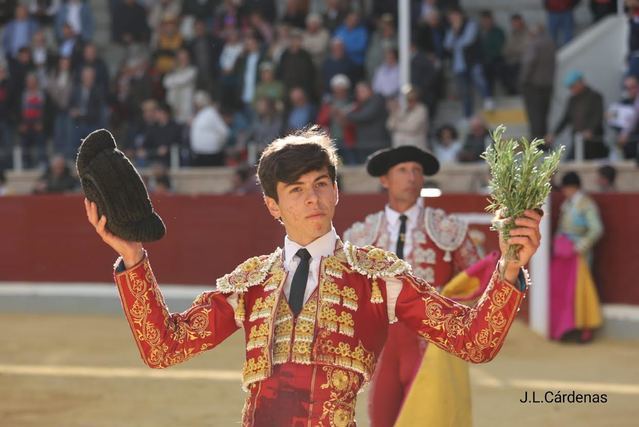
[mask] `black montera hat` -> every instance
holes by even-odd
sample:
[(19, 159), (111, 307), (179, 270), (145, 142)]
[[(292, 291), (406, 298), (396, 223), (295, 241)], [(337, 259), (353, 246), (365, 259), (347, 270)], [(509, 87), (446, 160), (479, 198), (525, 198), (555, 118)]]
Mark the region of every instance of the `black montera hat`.
[(381, 149), (370, 155), (367, 160), (367, 172), (372, 176), (377, 177), (385, 175), (390, 168), (400, 163), (411, 161), (421, 164), (423, 169), (424, 175), (433, 175), (437, 173), (440, 167), (439, 162), (432, 154), (427, 151), (411, 145), (407, 145), (394, 148)]
[(166, 230), (163, 221), (154, 210), (145, 186), (138, 172), (124, 154), (117, 148), (116, 143), (111, 133), (104, 128), (93, 132), (84, 139), (79, 149), (76, 165), (81, 184), (87, 199), (96, 203), (99, 217), (104, 214), (107, 218), (106, 228), (112, 233), (128, 241), (147, 242), (161, 239), (165, 234)]

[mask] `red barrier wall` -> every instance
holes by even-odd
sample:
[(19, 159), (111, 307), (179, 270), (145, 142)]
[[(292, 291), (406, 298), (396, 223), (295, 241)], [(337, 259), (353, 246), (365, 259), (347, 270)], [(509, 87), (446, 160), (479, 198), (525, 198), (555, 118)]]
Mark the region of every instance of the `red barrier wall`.
[[(154, 205), (165, 221), (169, 233), (162, 241), (147, 245), (156, 275), (161, 283), (210, 284), (248, 257), (271, 252), (275, 247), (283, 244), (284, 229), (269, 216), (260, 197), (208, 196), (165, 196), (154, 198)], [(17, 196), (0, 198), (0, 281), (59, 282), (107, 282), (111, 280), (111, 266), (116, 256), (97, 236), (86, 220), (82, 198), (78, 196)], [(639, 212), (639, 194), (615, 194), (597, 196), (607, 233), (598, 246), (595, 270), (599, 279), (602, 298), (605, 302), (639, 304), (639, 248), (635, 243), (639, 230), (639, 222), (635, 212)], [(385, 201), (384, 195), (342, 195), (334, 222), (339, 234), (353, 222), (382, 207)], [(451, 212), (482, 212), (486, 203), (485, 195), (447, 195), (427, 202)], [(496, 235), (484, 228), (488, 235), (487, 250), (497, 248)]]

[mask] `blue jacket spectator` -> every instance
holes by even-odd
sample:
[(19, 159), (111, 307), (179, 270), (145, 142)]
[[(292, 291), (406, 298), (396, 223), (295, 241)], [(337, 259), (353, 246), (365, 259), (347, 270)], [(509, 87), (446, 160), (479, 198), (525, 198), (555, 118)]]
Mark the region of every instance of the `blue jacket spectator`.
[(309, 103), (306, 95), (303, 89), (299, 87), (296, 87), (291, 89), (289, 96), (291, 105), (288, 115), (286, 126), (286, 132), (290, 132), (301, 129), (311, 124), (315, 118), (316, 111), (313, 105)]
[(337, 28), (334, 36), (343, 40), (347, 55), (356, 64), (360, 66), (364, 64), (365, 57), (368, 41), (368, 31), (359, 21), (359, 16), (354, 12), (350, 12), (347, 17), (344, 24)]
[(62, 4), (56, 15), (55, 26), (55, 33), (58, 40), (63, 39), (63, 27), (65, 23), (69, 23), (76, 33), (81, 37), (83, 41), (90, 41), (93, 37), (95, 27), (94, 22), (93, 13), (90, 5), (87, 1), (79, 0), (70, 0)]
[(342, 40), (336, 37), (332, 39), (330, 47), (330, 54), (323, 62), (321, 70), (323, 82), (323, 89), (324, 93), (331, 93), (330, 83), (331, 79), (338, 74), (342, 74), (347, 76), (351, 82), (354, 81), (355, 75), (355, 65), (351, 59), (345, 55), (345, 51), (344, 44)]
[(38, 29), (38, 24), (29, 18), (27, 8), (22, 5), (18, 5), (15, 10), (15, 18), (9, 22), (4, 30), (2, 41), (4, 52), (8, 59), (14, 59), (21, 48), (29, 46), (33, 35)]

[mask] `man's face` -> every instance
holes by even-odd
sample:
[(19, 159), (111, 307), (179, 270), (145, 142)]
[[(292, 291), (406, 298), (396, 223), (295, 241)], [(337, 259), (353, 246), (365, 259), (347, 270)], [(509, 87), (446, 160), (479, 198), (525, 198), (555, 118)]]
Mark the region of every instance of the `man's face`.
[(480, 19), (480, 23), (481, 27), (485, 30), (491, 29), (493, 25), (493, 21), (492, 18), (484, 16)]
[(471, 119), (470, 125), (470, 129), (472, 134), (479, 137), (483, 135), (485, 132), (485, 128), (483, 123), (481, 119), (474, 117), (476, 118)]
[(143, 104), (142, 108), (143, 118), (145, 122), (150, 124), (154, 122), (156, 118), (156, 114), (157, 110), (154, 104), (150, 103), (146, 104)]
[(330, 231), (336, 205), (338, 201), (338, 191), (337, 186), (331, 179), (325, 166), (320, 170), (308, 172), (300, 177), (296, 182), (289, 184), (278, 182), (276, 189), (278, 197), (278, 201), (266, 196), (265, 201), (272, 216), (276, 218), (280, 218), (290, 239), (302, 245), (306, 245)]
[(306, 98), (304, 93), (301, 89), (297, 88), (295, 88), (291, 90), (290, 95), (291, 104), (294, 106), (298, 107), (303, 106), (306, 104)]
[(597, 184), (597, 186), (601, 189), (605, 189), (609, 187), (610, 185), (610, 183), (608, 179), (602, 175), (600, 174), (598, 174), (596, 178)]
[(274, 79), (274, 74), (272, 69), (264, 69), (260, 71), (261, 80), (264, 82), (272, 82)]
[(585, 87), (585, 85), (582, 80), (578, 80), (578, 81), (571, 85), (569, 88), (571, 95), (577, 95), (581, 93)]
[(38, 47), (46, 46), (46, 41), (44, 33), (41, 31), (39, 31), (33, 34), (32, 43), (35, 46), (40, 46)]
[(31, 74), (27, 76), (26, 81), (26, 88), (33, 91), (38, 89), (38, 81), (36, 76)]
[(15, 19), (18, 20), (23, 20), (27, 19), (28, 15), (28, 11), (26, 7), (21, 5), (17, 5), (15, 11)]
[(55, 157), (51, 162), (51, 170), (54, 176), (62, 176), (65, 170), (66, 164), (64, 158), (60, 157)]
[(259, 44), (257, 39), (253, 37), (248, 37), (245, 41), (245, 49), (250, 52), (257, 52), (259, 48)]
[(565, 198), (568, 199), (572, 197), (579, 189), (578, 187), (570, 185), (565, 186), (561, 187), (561, 191)]
[(91, 68), (84, 68), (81, 75), (81, 80), (83, 84), (86, 87), (92, 87), (95, 81), (95, 73), (93, 69)]
[(383, 187), (387, 189), (389, 194), (389, 199), (412, 205), (417, 201), (424, 183), (423, 167), (419, 163), (412, 161), (408, 161), (397, 164), (388, 170), (387, 174), (381, 177), (380, 181)]
[(351, 29), (355, 28), (358, 24), (359, 19), (357, 14), (353, 13), (350, 13), (346, 18), (345, 22), (347, 27)]
[(373, 94), (371, 89), (368, 85), (361, 82), (356, 86), (356, 98), (358, 102), (364, 102), (368, 100)]
[(87, 61), (91, 62), (95, 60), (97, 56), (97, 54), (95, 46), (91, 45), (86, 45), (84, 51), (84, 57)]
[(205, 24), (201, 21), (196, 21), (195, 26), (195, 32), (196, 36), (201, 37), (205, 35), (206, 33), (206, 28)]
[(301, 36), (297, 35), (295, 35), (290, 38), (290, 47), (293, 52), (296, 52), (300, 50), (302, 46), (302, 40)]
[(629, 77), (624, 80), (624, 88), (627, 92), (629, 97), (632, 99), (636, 98), (639, 93), (639, 82), (636, 78), (632, 77)]
[(70, 39), (74, 37), (75, 35), (73, 29), (70, 25), (66, 24), (65, 24), (63, 28), (63, 38), (66, 39)]
[(344, 55), (344, 48), (343, 43), (336, 41), (335, 41), (331, 43), (331, 56), (335, 58), (342, 58)]
[(448, 16), (449, 21), (452, 27), (456, 29), (460, 28), (463, 21), (463, 17), (459, 12), (455, 11), (454, 12), (450, 12)]
[(520, 31), (522, 30), (524, 26), (523, 24), (523, 20), (519, 18), (515, 18), (511, 19), (511, 26), (513, 31)]
[(30, 51), (25, 49), (26, 50), (23, 50), (19, 51), (17, 61), (23, 64), (27, 64), (29, 63), (31, 58), (31, 54)]

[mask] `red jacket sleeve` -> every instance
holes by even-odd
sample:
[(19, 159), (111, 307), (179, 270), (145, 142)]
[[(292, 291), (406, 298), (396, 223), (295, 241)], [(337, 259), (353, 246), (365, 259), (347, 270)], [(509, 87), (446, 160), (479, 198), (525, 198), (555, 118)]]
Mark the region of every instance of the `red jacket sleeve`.
[(146, 257), (135, 266), (123, 272), (115, 271), (114, 276), (126, 317), (143, 360), (150, 368), (164, 368), (185, 361), (200, 352), (213, 348), (238, 329), (234, 317), (234, 310), (227, 300), (228, 296), (217, 292), (206, 292), (197, 297), (190, 308), (182, 313), (170, 313), (155, 279), (148, 258)]
[(499, 280), (496, 270), (488, 287), (475, 306), (467, 307), (442, 296), (430, 285), (424, 281), (411, 275), (405, 275), (398, 277), (402, 282), (402, 288), (396, 304), (395, 311), (397, 318), (426, 339), (446, 351), (470, 362), (477, 363), (487, 362), (493, 359), (501, 347), (525, 294), (507, 282)]

